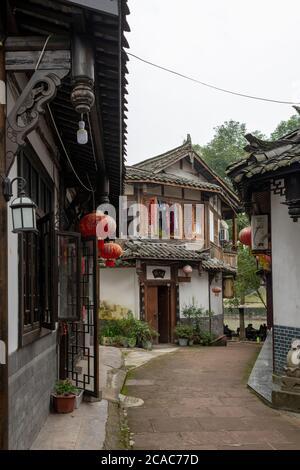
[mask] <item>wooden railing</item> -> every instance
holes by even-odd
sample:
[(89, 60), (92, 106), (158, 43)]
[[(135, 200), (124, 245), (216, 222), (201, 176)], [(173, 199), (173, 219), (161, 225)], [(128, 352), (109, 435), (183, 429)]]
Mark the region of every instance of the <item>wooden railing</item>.
[(223, 250), (223, 248), (211, 243), (210, 250), (210, 254), (212, 258), (216, 258), (222, 261), (232, 267), (236, 268), (237, 266), (237, 254), (235, 251), (231, 250)]

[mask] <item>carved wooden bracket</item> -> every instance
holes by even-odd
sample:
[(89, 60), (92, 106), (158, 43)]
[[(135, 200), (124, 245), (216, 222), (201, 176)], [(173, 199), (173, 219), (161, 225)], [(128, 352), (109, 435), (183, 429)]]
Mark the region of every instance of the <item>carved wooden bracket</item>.
[(20, 147), (24, 145), (26, 136), (38, 126), (39, 118), (40, 114), (44, 114), (46, 105), (55, 98), (58, 86), (61, 84), (61, 80), (69, 73), (69, 68), (64, 69), (50, 70), (36, 70), (26, 86), (17, 100), (13, 108), (7, 118), (7, 123), (6, 132), (7, 136), (6, 145), (7, 149), (6, 156), (6, 174), (8, 174)]

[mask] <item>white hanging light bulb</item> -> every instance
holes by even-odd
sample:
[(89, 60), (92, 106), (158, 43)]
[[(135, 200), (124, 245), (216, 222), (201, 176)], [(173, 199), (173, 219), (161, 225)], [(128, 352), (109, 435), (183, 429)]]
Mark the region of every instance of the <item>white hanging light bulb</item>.
[(83, 145), (87, 143), (88, 141), (88, 133), (86, 129), (85, 128), (85, 122), (82, 120), (80, 120), (78, 124), (79, 126), (78, 130), (77, 131), (77, 143)]

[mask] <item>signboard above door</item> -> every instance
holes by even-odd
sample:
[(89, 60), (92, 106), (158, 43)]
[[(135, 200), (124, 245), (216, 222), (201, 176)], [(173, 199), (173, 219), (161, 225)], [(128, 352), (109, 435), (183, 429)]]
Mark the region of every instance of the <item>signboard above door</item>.
[(146, 274), (147, 280), (171, 280), (171, 270), (169, 266), (156, 266), (148, 265), (146, 268)]

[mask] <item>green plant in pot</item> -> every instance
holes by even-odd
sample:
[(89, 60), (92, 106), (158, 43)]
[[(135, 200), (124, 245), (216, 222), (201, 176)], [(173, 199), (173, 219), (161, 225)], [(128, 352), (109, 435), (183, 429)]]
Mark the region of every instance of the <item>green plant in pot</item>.
[(55, 393), (53, 393), (53, 402), (54, 408), (57, 413), (71, 413), (74, 409), (76, 396), (79, 392), (78, 388), (74, 386), (72, 382), (68, 379), (63, 380), (57, 380), (55, 387)]
[(189, 341), (192, 340), (194, 333), (194, 328), (190, 325), (179, 324), (175, 327), (174, 332), (175, 334), (178, 339), (179, 345), (182, 346), (187, 346)]
[(158, 333), (146, 322), (141, 321), (137, 323), (136, 328), (136, 333), (137, 343), (145, 349), (151, 350), (152, 348), (153, 339), (158, 336)]

